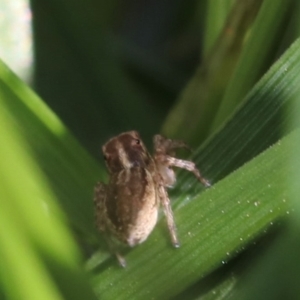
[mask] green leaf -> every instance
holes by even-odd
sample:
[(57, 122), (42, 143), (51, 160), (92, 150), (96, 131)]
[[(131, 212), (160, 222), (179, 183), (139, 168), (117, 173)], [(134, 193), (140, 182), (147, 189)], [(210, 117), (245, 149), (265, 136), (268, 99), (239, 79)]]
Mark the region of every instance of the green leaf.
[[(85, 179), (81, 180), (75, 171), (70, 173), (73, 167), (78, 171), (83, 171), (86, 165), (82, 164), (75, 160), (74, 151), (88, 164), (90, 160), (87, 155), (71, 137), (57, 118), (38, 98), (38, 97), (0, 62), (0, 133), (1, 139), (0, 158), (0, 201), (1, 205), (0, 228), (0, 252), (3, 259), (1, 263), (1, 276), (6, 294), (10, 299), (61, 299), (68, 297), (73, 299), (94, 298), (93, 294), (87, 283), (86, 277), (80, 270), (81, 256), (70, 232), (66, 225), (66, 216), (62, 212), (57, 202), (58, 197), (66, 208), (66, 212), (70, 213), (72, 206), (77, 203), (77, 210), (82, 201), (80, 192), (76, 195), (76, 186), (71, 185), (70, 178), (76, 178), (86, 185)], [(86, 204), (83, 211), (72, 215), (74, 223), (83, 230), (90, 224), (83, 219), (89, 220), (89, 216), (83, 214), (88, 211)], [(89, 172), (95, 170), (91, 162)], [(60, 187), (61, 193), (55, 195)], [(52, 177), (48, 182), (47, 176)], [(71, 283), (76, 285), (71, 288)], [(81, 219), (77, 217), (81, 214)]]
[[(298, 205), (297, 201), (291, 201), (293, 195), (297, 199), (298, 190), (291, 193), (288, 180), (294, 177), (298, 185), (298, 164), (292, 164), (291, 169), (287, 164), (292, 152), (296, 157), (299, 131), (293, 133), (281, 140), (284, 128), (289, 126), (289, 120), (294, 113), (290, 100), (299, 92), (300, 56), (300, 42), (298, 39), (293, 45), (241, 101), (240, 105), (215, 134), (199, 148), (201, 128), (197, 127), (192, 134), (192, 142), (198, 147), (192, 159), (200, 167), (202, 174), (212, 182), (213, 187), (203, 192), (204, 188), (189, 173), (181, 171), (178, 175), (178, 185), (170, 191), (181, 245), (180, 250), (172, 248), (163, 216), (149, 239), (142, 245), (124, 252), (129, 266), (124, 270), (119, 268), (115, 258), (102, 249), (103, 240), (95, 231), (93, 217), (92, 197), (94, 183), (105, 178), (103, 169), (79, 144), (57, 116), (25, 85), (4, 65), (0, 62), (0, 134), (1, 138), (0, 157), (0, 254), (2, 258), (0, 270), (0, 298), (13, 299), (96, 299), (86, 277), (93, 275), (91, 282), (100, 299), (164, 298), (191, 299), (203, 295), (208, 299), (246, 295), (251, 298), (251, 292), (260, 291), (253, 278), (260, 278), (257, 274), (269, 274), (269, 265), (274, 265), (282, 253), (292, 256), (281, 266), (296, 266), (298, 246), (293, 249), (293, 234), (281, 243), (279, 248), (288, 250), (275, 253), (270, 262), (262, 257), (266, 265), (249, 272), (250, 277), (245, 280), (244, 291), (237, 291), (236, 283), (243, 280), (242, 276), (224, 275), (221, 280), (207, 286), (208, 281), (229, 265), (233, 258), (238, 259), (243, 251), (247, 261), (249, 257), (249, 247), (282, 220), (286, 220)], [(127, 86), (121, 71), (107, 65), (103, 70), (100, 61), (105, 61), (105, 50), (100, 56), (97, 50), (110, 44), (98, 44), (97, 39), (91, 40), (83, 28), (93, 29), (92, 18), (78, 18), (78, 14), (90, 5), (77, 2), (76, 12), (69, 9), (71, 2), (55, 2), (48, 5), (55, 12), (61, 9), (60, 14), (48, 14), (59, 21), (67, 36), (78, 45), (76, 63), (81, 62), (81, 57), (86, 57), (88, 64), (82, 63), (87, 73), (97, 74), (78, 82), (90, 85), (89, 78), (94, 78), (94, 86), (101, 77), (108, 75), (106, 86), (102, 81), (99, 91), (104, 98), (112, 92), (118, 101), (109, 101), (95, 109), (92, 101), (81, 107), (88, 116), (91, 112), (95, 118), (105, 118), (106, 125), (101, 127), (102, 139), (113, 131), (109, 124), (120, 117), (119, 127), (128, 124), (128, 119), (137, 114), (134, 124), (142, 124), (149, 132), (153, 130), (153, 109), (143, 117), (145, 108), (138, 95)], [(97, 249), (83, 271), (80, 250), (74, 241), (74, 234), (87, 257)], [(115, 95), (125, 92), (127, 99), (134, 94), (134, 109)], [(298, 214), (291, 219), (293, 231), (297, 234)], [(181, 126), (183, 137), (189, 134), (188, 126)], [(179, 135), (178, 128), (172, 128), (174, 135)], [(48, 88), (51, 94), (55, 85), (49, 84)], [(64, 98), (63, 94), (58, 93), (58, 102)], [(121, 89), (117, 89), (119, 80), (122, 81)], [(72, 16), (63, 21), (70, 11)], [(294, 269), (292, 278), (298, 278)], [(118, 75), (112, 75), (111, 70), (115, 70)], [(114, 111), (114, 118), (107, 113)], [(271, 279), (268, 286), (275, 286)], [(111, 22), (108, 15), (105, 24)], [(199, 85), (193, 91), (200, 92)], [(50, 58), (48, 67), (53, 67)], [(297, 285), (291, 281), (295, 291)], [(263, 287), (260, 295), (265, 295)], [(59, 77), (54, 79), (60, 84)], [(83, 95), (90, 100), (89, 95)]]
[[(211, 131), (217, 130), (219, 126), (221, 126), (225, 119), (229, 117), (232, 112), (265, 71), (273, 60), (276, 53), (274, 50), (279, 45), (278, 40), (282, 32), (283, 25), (289, 12), (290, 12), (292, 1), (290, 0), (268, 0), (263, 2), (262, 6), (256, 19), (247, 42), (247, 46), (243, 48), (239, 61), (224, 94), (221, 105), (216, 115), (213, 123), (211, 127)], [(261, 46), (263, 43), (264, 47)]]
[[(29, 152), (35, 162), (38, 162), (40, 167), (49, 181), (54, 193), (60, 200), (62, 206), (74, 225), (82, 231), (89, 232), (93, 231), (94, 225), (90, 217), (92, 214), (92, 204), (90, 200), (92, 196), (91, 188), (98, 179), (101, 178), (101, 174), (94, 160), (78, 143), (53, 112), (24, 84), (1, 63), (0, 70), (1, 108), (11, 118), (16, 131), (24, 138), (27, 145), (24, 152), (20, 151), (22, 148), (17, 147), (18, 153), (15, 160), (18, 163), (18, 157), (23, 153)], [(4, 140), (10, 136), (9, 130), (3, 127), (4, 132), (2, 136)], [(89, 174), (89, 176), (83, 176), (83, 174)]]
[(224, 0), (207, 0), (206, 19), (206, 27), (204, 41), (204, 52), (206, 56), (209, 52), (210, 48), (212, 47), (221, 31), (223, 27), (229, 11), (232, 5), (233, 0), (222, 1)]
[[(177, 198), (175, 202), (175, 216), (182, 245), (178, 251), (169, 246), (167, 232), (160, 226), (144, 244), (129, 252), (127, 256), (129, 267), (121, 273), (117, 266), (108, 265), (96, 267), (95, 285), (100, 297), (110, 299), (122, 293), (124, 299), (152, 297), (157, 298), (169, 298), (182, 292), (201, 278), (234, 256), (253, 240), (259, 236), (279, 218), (285, 217), (291, 209), (288, 203), (291, 197), (285, 178), (293, 175), (287, 166), (290, 151), (295, 145), (296, 133), (292, 134), (272, 148), (255, 158), (232, 174), (227, 175), (279, 139), (280, 130), (285, 123), (281, 119), (282, 113), (299, 90), (300, 50), (300, 40), (299, 39), (271, 69), (249, 94), (240, 108), (221, 130), (206, 143), (195, 156), (195, 160), (199, 166), (203, 166), (202, 173), (214, 182), (221, 178), (226, 177), (200, 196), (200, 185), (188, 174), (179, 176), (178, 186), (173, 193)], [(159, 226), (164, 225), (163, 219)], [(297, 169), (295, 165), (292, 171)]]
[(116, 264), (108, 267), (101, 271), (95, 278), (96, 291), (102, 299), (112, 299), (121, 294), (123, 299), (141, 299), (147, 297), (163, 299), (172, 297), (181, 292), (201, 277), (227, 261), (230, 257), (234, 256), (267, 227), (279, 217), (283, 217), (287, 213), (289, 197), (284, 178), (288, 175), (286, 163), (289, 156), (289, 150), (292, 145), (294, 136), (290, 136), (262, 154), (243, 167), (212, 187), (200, 196), (195, 197), (192, 202), (175, 212), (176, 220), (182, 245), (180, 249), (174, 249), (168, 244), (166, 235), (162, 227), (155, 231), (146, 243), (131, 251), (127, 254), (128, 266), (126, 270), (121, 271)]
[[(281, 0), (271, 1), (264, 1), (257, 17), (255, 17), (262, 1), (238, 1), (228, 17), (227, 24), (208, 57), (204, 61), (181, 94), (176, 105), (170, 112), (163, 126), (162, 131), (166, 136), (183, 138), (193, 145), (197, 145), (210, 135), (214, 131), (232, 114), (234, 109), (243, 99), (247, 93), (263, 73), (270, 65), (269, 54), (273, 49), (276, 38), (282, 33), (282, 27), (273, 25), (274, 19), (280, 24), (288, 16), (290, 1)], [(223, 100), (224, 94), (230, 86), (227, 99)], [(218, 120), (213, 123), (217, 113)], [(261, 52), (261, 57), (256, 53)], [(249, 32), (250, 37), (246, 38)]]

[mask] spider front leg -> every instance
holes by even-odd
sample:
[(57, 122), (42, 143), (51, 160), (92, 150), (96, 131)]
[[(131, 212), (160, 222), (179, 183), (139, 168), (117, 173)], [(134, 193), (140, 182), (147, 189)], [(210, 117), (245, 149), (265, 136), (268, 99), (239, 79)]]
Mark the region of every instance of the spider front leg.
[(169, 167), (176, 167), (180, 168), (185, 169), (193, 173), (196, 177), (204, 186), (209, 187), (211, 186), (210, 182), (202, 176), (200, 172), (197, 168), (194, 162), (180, 159), (178, 159), (174, 157), (169, 156), (165, 156), (164, 159), (166, 163)]
[[(210, 185), (209, 181), (202, 176), (194, 163), (186, 160), (178, 159), (174, 157), (175, 153), (175, 149), (182, 148), (186, 149), (191, 150), (183, 141), (178, 140), (174, 140), (168, 139), (159, 134), (154, 136), (154, 157), (158, 167), (163, 173), (171, 173), (167, 168), (177, 167), (185, 169), (193, 173), (201, 183), (207, 187), (211, 186)], [(171, 182), (175, 182), (175, 179), (168, 180)], [(165, 178), (164, 174), (162, 174)], [(170, 174), (168, 175), (170, 178)]]
[(172, 209), (169, 197), (165, 187), (161, 185), (158, 188), (158, 193), (163, 209), (167, 222), (168, 228), (173, 246), (177, 248), (180, 246), (179, 240), (178, 240), (177, 236), (177, 232)]

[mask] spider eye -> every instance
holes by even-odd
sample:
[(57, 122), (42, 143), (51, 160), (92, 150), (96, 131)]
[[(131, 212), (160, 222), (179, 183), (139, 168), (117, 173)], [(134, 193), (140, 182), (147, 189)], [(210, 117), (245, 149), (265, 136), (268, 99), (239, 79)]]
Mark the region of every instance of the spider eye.
[(138, 146), (140, 144), (140, 140), (138, 139), (135, 140), (135, 141)]

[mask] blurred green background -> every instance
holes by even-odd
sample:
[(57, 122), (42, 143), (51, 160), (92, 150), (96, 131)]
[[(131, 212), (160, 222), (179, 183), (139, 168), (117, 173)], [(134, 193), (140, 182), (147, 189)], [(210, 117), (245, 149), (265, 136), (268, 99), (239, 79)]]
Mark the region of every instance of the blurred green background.
[(203, 39), (204, 9), (205, 3), (200, 5), (195, 1), (188, 3), (181, 1), (92, 1), (88, 2), (80, 1), (32, 1), (32, 8), (35, 15), (33, 21), (35, 42), (34, 46), (36, 58), (34, 87), (51, 108), (58, 114), (81, 142), (94, 154), (98, 156), (100, 146), (110, 137), (123, 131), (134, 129), (140, 131), (145, 140), (150, 144), (153, 134), (159, 131), (170, 109), (175, 102), (176, 98), (194, 72), (202, 56), (201, 44)]

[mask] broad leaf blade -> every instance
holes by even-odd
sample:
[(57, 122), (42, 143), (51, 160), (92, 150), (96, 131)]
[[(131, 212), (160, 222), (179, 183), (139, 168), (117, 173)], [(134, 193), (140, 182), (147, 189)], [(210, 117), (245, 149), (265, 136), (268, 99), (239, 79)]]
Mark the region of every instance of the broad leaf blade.
[[(119, 293), (129, 298), (133, 296), (138, 299), (148, 296), (161, 298), (173, 296), (182, 291), (235, 254), (256, 237), (262, 234), (264, 230), (279, 218), (286, 216), (289, 210), (287, 202), (290, 197), (285, 179), (290, 176), (286, 166), (296, 133), (287, 138), (283, 144), (279, 143), (272, 149), (268, 150), (214, 186), (199, 198), (200, 185), (186, 173), (179, 178), (178, 187), (172, 194), (178, 197), (175, 206), (175, 215), (183, 247), (178, 252), (168, 246), (168, 233), (156, 230), (146, 243), (128, 253), (127, 257), (130, 265), (122, 274), (115, 265), (108, 268), (100, 268), (95, 280), (95, 284), (100, 296), (108, 299), (113, 298)], [(204, 166), (202, 173), (215, 182), (229, 174), (278, 140), (282, 129), (286, 124), (286, 118), (282, 118), (293, 97), (299, 90), (300, 49), (298, 40), (270, 70), (248, 95), (243, 104), (221, 130), (204, 145), (196, 155), (197, 165)], [(195, 200), (191, 201), (192, 195), (197, 195)]]
[(116, 264), (107, 268), (95, 277), (96, 290), (102, 299), (112, 299), (122, 294), (123, 299), (141, 299), (147, 297), (162, 299), (171, 297), (184, 290), (198, 279), (222, 264), (226, 260), (235, 255), (265, 228), (279, 217), (284, 216), (289, 209), (287, 203), (289, 198), (287, 186), (285, 180), (289, 171), (286, 164), (294, 136), (290, 136), (249, 163), (194, 199), (192, 203), (183, 207), (175, 213), (179, 234), (182, 244), (182, 248), (174, 250), (168, 243), (166, 235), (162, 228), (156, 230), (146, 243), (131, 251), (127, 254), (128, 268), (122, 271)]
[[(68, 227), (66, 217), (60, 209), (55, 193), (51, 186), (58, 178), (63, 182), (63, 174), (70, 173), (69, 165), (62, 158), (68, 157), (68, 162), (74, 162), (71, 155), (67, 156), (63, 144), (59, 139), (57, 129), (64, 129), (63, 125), (54, 116), (30, 90), (1, 63), (0, 68), (0, 133), (1, 139), (0, 158), (0, 191), (1, 213), (0, 251), (4, 259), (1, 263), (1, 276), (7, 299), (61, 299), (65, 298), (80, 299), (86, 298), (93, 299), (94, 295), (87, 283), (86, 277), (81, 271), (81, 256)], [(43, 171), (56, 170), (48, 181)], [(72, 140), (66, 140), (71, 154)], [(77, 219), (82, 230), (88, 227), (88, 223), (82, 225)], [(38, 154), (49, 156), (40, 160)], [(73, 206), (75, 201), (77, 196), (73, 196)], [(83, 152), (81, 148), (77, 146), (79, 152)], [(75, 163), (77, 170), (80, 165)], [(64, 194), (66, 189), (61, 189)], [(72, 284), (76, 285), (70, 288)]]

